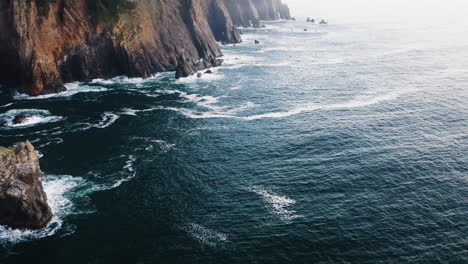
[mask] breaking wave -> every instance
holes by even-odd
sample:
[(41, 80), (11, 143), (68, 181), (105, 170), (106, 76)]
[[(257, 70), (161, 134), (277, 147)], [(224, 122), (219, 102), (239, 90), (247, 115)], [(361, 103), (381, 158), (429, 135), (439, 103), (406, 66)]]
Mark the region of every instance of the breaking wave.
[(288, 197), (279, 195), (271, 191), (264, 188), (255, 186), (249, 189), (251, 191), (263, 197), (268, 206), (274, 214), (279, 216), (283, 220), (292, 220), (301, 217), (300, 215), (297, 215), (295, 211), (288, 208), (294, 205), (296, 201)]
[[(5, 124), (6, 127), (13, 128), (22, 128), (29, 127), (41, 124), (48, 123), (57, 122), (63, 120), (64, 118), (60, 116), (53, 116), (48, 110), (34, 109), (14, 109), (6, 112), (0, 115), (0, 121)], [(17, 115), (25, 115), (24, 121), (15, 125), (13, 121)]]
[(187, 232), (196, 240), (201, 243), (205, 245), (207, 245), (211, 247), (215, 247), (224, 245), (229, 242), (228, 237), (226, 234), (217, 231), (203, 226), (199, 224), (194, 223), (190, 223), (183, 229)]
[[(0, 226), (0, 242), (17, 243), (22, 241), (47, 237), (57, 234), (61, 230), (64, 225), (65, 218), (69, 215), (75, 212), (75, 206), (72, 200), (75, 189), (86, 184), (85, 180), (79, 177), (75, 177), (64, 175), (45, 175), (43, 183), (44, 190), (47, 195), (47, 199), (53, 213), (53, 217), (47, 226), (47, 227), (41, 230), (25, 230), (11, 229), (4, 226)], [(61, 231), (62, 235), (66, 235), (74, 231), (74, 226), (68, 226), (67, 230)]]

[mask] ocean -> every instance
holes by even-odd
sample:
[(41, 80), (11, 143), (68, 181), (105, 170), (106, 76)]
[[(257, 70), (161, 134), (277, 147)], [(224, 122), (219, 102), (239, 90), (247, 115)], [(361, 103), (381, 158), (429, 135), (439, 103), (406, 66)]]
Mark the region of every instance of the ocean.
[[(0, 95), (0, 145), (7, 146), (29, 139), (40, 153), (45, 187), (54, 217), (46, 229), (39, 231), (21, 231), (0, 227), (0, 263), (149, 263), (468, 263), (468, 41), (465, 28), (445, 24), (407, 25), (400, 23), (331, 23), (326, 26), (308, 24), (302, 20), (269, 22), (263, 29), (243, 29), (243, 44), (223, 46), (224, 65), (203, 76), (174, 80), (174, 73), (159, 73), (148, 79), (121, 77), (84, 83), (69, 83), (67, 92), (33, 98), (9, 90)], [(14, 125), (12, 121), (17, 114), (33, 115), (26, 124)]]

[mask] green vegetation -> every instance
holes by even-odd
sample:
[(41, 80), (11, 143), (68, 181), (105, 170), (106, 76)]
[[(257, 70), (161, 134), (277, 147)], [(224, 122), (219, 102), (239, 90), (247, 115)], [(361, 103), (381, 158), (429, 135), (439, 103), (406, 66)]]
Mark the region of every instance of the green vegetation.
[[(116, 20), (122, 13), (131, 11), (136, 8), (136, 3), (128, 0), (87, 0), (88, 9), (90, 13), (89, 17), (90, 17), (92, 24), (96, 25), (99, 23), (103, 23), (112, 22)], [(48, 1), (54, 1), (50, 0)]]

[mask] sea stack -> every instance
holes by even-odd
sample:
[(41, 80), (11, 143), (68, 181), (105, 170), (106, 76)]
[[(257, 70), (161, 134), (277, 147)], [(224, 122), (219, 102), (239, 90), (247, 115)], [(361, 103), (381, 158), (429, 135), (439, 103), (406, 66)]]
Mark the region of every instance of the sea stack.
[(39, 229), (44, 228), (48, 224), (52, 217), (52, 212), (47, 202), (46, 194), (43, 189), (42, 180), (42, 174), (39, 163), (38, 154), (31, 143), (29, 141), (19, 144), (11, 148), (0, 147), (0, 225), (5, 225), (12, 228), (25, 229)]

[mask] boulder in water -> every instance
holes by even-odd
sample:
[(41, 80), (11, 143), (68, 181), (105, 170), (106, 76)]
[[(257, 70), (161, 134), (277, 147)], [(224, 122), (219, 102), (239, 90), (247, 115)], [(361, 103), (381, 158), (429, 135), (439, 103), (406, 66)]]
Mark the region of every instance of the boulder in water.
[(255, 40), (255, 44), (258, 44), (261, 43), (257, 40)]
[(214, 73), (210, 70), (208, 70), (203, 73), (205, 74), (210, 74)]
[(32, 117), (30, 115), (26, 115), (23, 114), (15, 116), (12, 122), (14, 123), (12, 124), (18, 125), (26, 122), (27, 120), (28, 119)]
[(0, 225), (5, 225), (12, 228), (29, 229), (39, 229), (43, 228), (48, 224), (52, 217), (52, 212), (47, 202), (47, 198), (42, 185), (42, 173), (39, 165), (38, 154), (31, 143), (28, 141), (15, 146), (11, 149), (0, 147)]
[(203, 74), (199, 72), (198, 74), (197, 72), (197, 77), (200, 78), (201, 78)]

